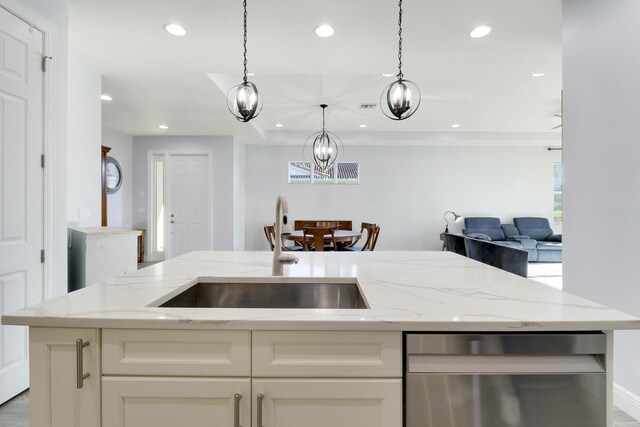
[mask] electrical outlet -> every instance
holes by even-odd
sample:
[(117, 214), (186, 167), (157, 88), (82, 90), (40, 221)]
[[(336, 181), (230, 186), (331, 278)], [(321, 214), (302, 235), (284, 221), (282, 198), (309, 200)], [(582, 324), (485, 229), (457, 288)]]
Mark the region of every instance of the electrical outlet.
[(86, 208), (80, 208), (78, 212), (78, 219), (81, 220), (85, 220), (90, 218), (91, 216), (91, 214), (90, 209)]

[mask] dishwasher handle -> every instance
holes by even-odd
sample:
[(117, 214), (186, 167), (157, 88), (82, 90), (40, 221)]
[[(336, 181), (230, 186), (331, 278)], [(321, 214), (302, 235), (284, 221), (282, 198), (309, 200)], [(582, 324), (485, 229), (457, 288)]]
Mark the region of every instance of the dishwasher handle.
[(407, 373), (425, 373), (498, 374), (503, 373), (508, 374), (517, 373), (521, 374), (528, 373), (534, 374), (545, 373), (559, 374), (564, 373), (605, 373), (605, 367), (604, 358), (598, 355), (409, 355), (407, 361)]

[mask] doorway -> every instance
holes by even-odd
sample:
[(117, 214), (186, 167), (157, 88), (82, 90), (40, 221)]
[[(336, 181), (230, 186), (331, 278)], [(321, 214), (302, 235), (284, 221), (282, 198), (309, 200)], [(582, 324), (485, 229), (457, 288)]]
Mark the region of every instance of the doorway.
[(148, 192), (149, 196), (148, 235), (151, 260), (158, 261), (169, 259), (191, 251), (212, 250), (212, 180), (212, 152), (148, 152)]

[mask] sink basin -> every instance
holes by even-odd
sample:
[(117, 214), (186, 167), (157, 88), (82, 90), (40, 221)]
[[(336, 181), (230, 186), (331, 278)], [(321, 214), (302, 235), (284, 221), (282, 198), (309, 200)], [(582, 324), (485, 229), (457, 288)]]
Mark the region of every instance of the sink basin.
[(354, 278), (348, 282), (337, 282), (295, 281), (268, 281), (263, 278), (258, 282), (248, 282), (234, 283), (224, 282), (216, 283), (201, 281), (163, 303), (159, 307), (221, 308), (276, 308), (299, 309), (368, 309)]

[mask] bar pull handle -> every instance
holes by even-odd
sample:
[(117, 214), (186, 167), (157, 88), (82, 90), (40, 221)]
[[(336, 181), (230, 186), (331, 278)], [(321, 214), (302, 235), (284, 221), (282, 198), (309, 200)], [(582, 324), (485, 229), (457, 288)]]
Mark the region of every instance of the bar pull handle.
[(83, 388), (83, 384), (84, 380), (90, 376), (90, 373), (84, 373), (83, 360), (83, 348), (89, 346), (89, 341), (85, 342), (81, 339), (76, 339), (76, 367), (77, 389)]
[(262, 417), (262, 410), (264, 395), (259, 393), (258, 395), (257, 393), (257, 427), (265, 427), (263, 426)]
[(234, 427), (241, 427), (239, 419), (240, 417), (240, 401), (242, 397), (242, 395), (237, 393), (234, 396)]

